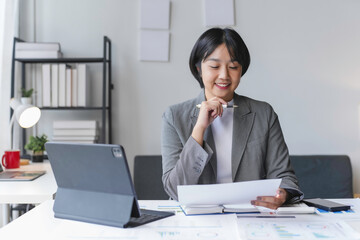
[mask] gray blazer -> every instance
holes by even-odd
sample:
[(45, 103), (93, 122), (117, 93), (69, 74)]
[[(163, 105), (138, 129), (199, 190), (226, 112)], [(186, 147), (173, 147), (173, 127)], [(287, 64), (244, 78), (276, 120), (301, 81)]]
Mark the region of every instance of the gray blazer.
[[(296, 177), (290, 163), (288, 149), (285, 142), (277, 115), (269, 104), (234, 94), (234, 104), (240, 106), (234, 109), (232, 153), (232, 177), (234, 182), (264, 179), (282, 178), (280, 187), (286, 189), (291, 195), (289, 202), (295, 202), (303, 198), (303, 193), (299, 190)], [(165, 190), (173, 199), (177, 199), (177, 185), (212, 184), (216, 183), (217, 164), (215, 143), (212, 135), (211, 126), (205, 131), (203, 148), (191, 136), (193, 128), (197, 122), (199, 111), (195, 106), (205, 100), (205, 95), (203, 90), (198, 97), (169, 107), (163, 114), (161, 143), (163, 174), (162, 178)]]

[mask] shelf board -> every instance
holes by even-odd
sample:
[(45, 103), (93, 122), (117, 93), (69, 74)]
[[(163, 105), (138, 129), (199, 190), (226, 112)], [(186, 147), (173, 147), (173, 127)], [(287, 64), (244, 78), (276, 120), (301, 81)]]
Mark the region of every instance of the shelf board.
[[(62, 58), (44, 59), (19, 59), (17, 58), (14, 60), (19, 62), (26, 63), (102, 63), (104, 60), (104, 58)], [(106, 62), (109, 62), (109, 60), (106, 60)]]
[[(104, 108), (100, 107), (42, 107), (39, 109), (44, 110), (101, 110)], [(108, 108), (110, 107), (105, 107), (106, 110), (110, 109)]]

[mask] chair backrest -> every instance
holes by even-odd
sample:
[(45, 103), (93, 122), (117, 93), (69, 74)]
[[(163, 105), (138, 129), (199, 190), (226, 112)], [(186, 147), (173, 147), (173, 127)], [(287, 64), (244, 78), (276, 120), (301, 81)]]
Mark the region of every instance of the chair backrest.
[(134, 163), (134, 184), (138, 199), (143, 200), (168, 200), (169, 198), (163, 187), (162, 178), (162, 155), (151, 155), (145, 156), (147, 155), (139, 156), (135, 156)]
[(353, 193), (352, 172), (351, 163), (349, 157), (345, 155), (302, 155), (294, 156), (290, 156), (291, 163), (299, 182), (299, 187), (304, 193), (304, 198), (353, 198)]

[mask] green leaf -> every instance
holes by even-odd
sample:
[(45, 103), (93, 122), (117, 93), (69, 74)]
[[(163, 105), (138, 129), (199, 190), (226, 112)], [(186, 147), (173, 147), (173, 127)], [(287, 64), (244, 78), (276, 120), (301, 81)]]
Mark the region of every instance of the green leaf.
[(46, 135), (44, 133), (43, 135), (39, 137), (40, 136), (30, 136), (29, 141), (25, 146), (25, 149), (30, 150), (32, 150), (34, 152), (41, 152), (45, 151), (45, 144), (48, 140)]
[(30, 90), (27, 90), (24, 88), (21, 89), (22, 93), (22, 97), (31, 97), (34, 90), (33, 88), (29, 89)]

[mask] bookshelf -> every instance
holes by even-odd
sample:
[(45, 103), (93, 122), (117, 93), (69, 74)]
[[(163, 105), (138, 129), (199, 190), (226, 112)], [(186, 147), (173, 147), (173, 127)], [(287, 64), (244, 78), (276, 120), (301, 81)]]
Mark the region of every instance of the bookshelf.
[[(99, 143), (112, 143), (112, 109), (111, 92), (114, 88), (111, 77), (111, 40), (106, 36), (103, 37), (103, 56), (98, 58), (67, 58), (45, 59), (27, 59), (15, 58), (16, 48), (16, 44), (19, 42), (26, 42), (23, 40), (18, 38), (14, 38), (12, 58), (11, 83), (11, 98), (15, 97), (15, 62), (19, 62), (21, 70), (21, 81), (20, 85), (22, 89), (26, 87), (26, 64), (62, 63), (68, 64), (83, 63), (87, 63), (102, 64), (102, 101), (101, 106), (77, 107), (40, 107), (41, 111), (61, 111), (65, 110), (74, 111), (98, 111), (101, 116), (101, 125)], [(23, 135), (22, 154), (25, 154), (24, 147), (26, 143), (26, 132), (24, 128), (21, 135)], [(12, 116), (13, 112), (11, 108), (10, 119)]]

